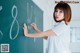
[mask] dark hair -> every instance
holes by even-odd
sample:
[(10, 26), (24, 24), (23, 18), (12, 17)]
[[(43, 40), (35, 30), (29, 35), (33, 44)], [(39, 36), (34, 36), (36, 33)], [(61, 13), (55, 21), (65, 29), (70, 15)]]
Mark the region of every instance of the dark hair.
[(59, 9), (64, 11), (64, 18), (63, 21), (64, 19), (66, 26), (69, 21), (70, 23), (71, 18), (71, 13), (72, 15), (70, 6), (66, 3), (62, 1), (60, 2), (55, 6), (53, 16), (55, 21), (58, 22), (55, 17), (55, 13), (56, 9)]

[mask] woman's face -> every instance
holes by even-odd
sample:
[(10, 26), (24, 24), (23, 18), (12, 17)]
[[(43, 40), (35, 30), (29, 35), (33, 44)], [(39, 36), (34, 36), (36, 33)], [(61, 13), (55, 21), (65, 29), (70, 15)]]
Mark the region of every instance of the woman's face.
[(64, 19), (64, 14), (63, 10), (57, 9), (56, 9), (55, 13), (55, 17), (56, 21), (60, 21)]

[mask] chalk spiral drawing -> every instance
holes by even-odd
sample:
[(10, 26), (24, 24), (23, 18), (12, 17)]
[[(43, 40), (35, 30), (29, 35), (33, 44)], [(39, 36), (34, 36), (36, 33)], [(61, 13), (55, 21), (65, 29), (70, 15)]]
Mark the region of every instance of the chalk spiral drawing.
[[(16, 6), (14, 5), (13, 5), (11, 13), (12, 15), (13, 20), (14, 19), (11, 25), (10, 31), (9, 35), (10, 33), (10, 39), (15, 40), (13, 39), (17, 38), (19, 31), (19, 24), (16, 18), (17, 18), (18, 11)], [(12, 32), (13, 26), (16, 21), (17, 25), (18, 28), (16, 29), (17, 31), (16, 35), (13, 37), (12, 36)], [(15, 8), (16, 12), (14, 17), (13, 13)]]

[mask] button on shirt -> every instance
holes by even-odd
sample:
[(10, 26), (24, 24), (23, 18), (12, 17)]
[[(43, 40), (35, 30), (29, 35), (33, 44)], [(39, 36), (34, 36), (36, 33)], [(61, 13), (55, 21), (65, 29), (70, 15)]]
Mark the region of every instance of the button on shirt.
[(48, 37), (48, 53), (71, 53), (69, 48), (70, 40), (70, 26), (65, 24), (65, 22), (63, 21), (53, 26), (52, 29), (56, 34), (57, 35), (52, 35)]

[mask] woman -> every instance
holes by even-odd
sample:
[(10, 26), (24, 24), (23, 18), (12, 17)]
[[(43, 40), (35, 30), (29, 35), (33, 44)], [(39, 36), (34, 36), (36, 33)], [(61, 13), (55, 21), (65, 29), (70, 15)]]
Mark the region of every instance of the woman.
[(66, 3), (61, 1), (61, 2), (58, 3), (55, 7), (53, 15), (54, 19), (57, 24), (53, 26), (52, 27), (52, 28), (44, 32), (41, 32), (38, 28), (35, 23), (32, 23), (31, 25), (34, 30), (37, 30), (35, 31), (39, 33), (29, 34), (28, 31), (26, 24), (25, 23), (23, 28), (24, 32), (24, 35), (28, 37), (45, 37), (47, 40), (47, 36), (49, 41), (48, 44), (48, 53), (71, 53), (70, 48), (69, 50), (70, 38), (70, 25), (69, 25), (71, 18), (71, 10), (70, 6)]

